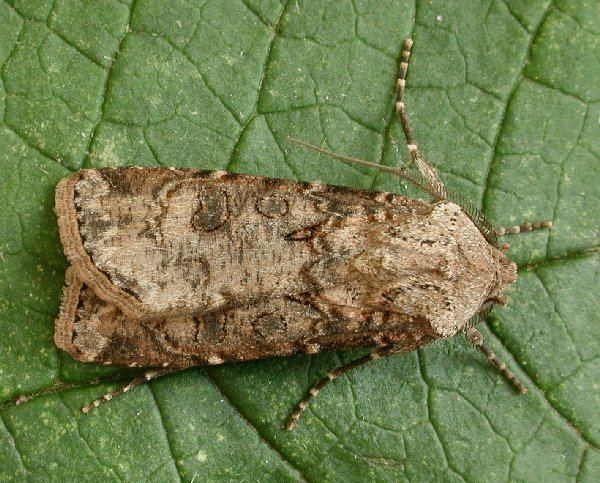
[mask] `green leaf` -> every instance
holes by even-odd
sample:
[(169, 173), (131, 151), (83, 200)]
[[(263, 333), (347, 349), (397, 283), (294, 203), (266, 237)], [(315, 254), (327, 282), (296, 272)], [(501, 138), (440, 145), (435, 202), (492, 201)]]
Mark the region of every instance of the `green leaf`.
[(415, 38), (408, 78), (407, 104), (418, 144), (448, 186), (479, 206), (496, 225), (551, 218), (553, 230), (510, 236), (510, 255), (519, 265), (519, 279), (510, 292), (508, 307), (496, 309), (482, 329), (489, 344), (530, 389), (521, 397), (460, 336), (417, 351), (376, 361), (334, 382), (314, 400), (293, 433), (282, 431), (281, 424), (311, 384), (330, 369), (357, 356), (360, 351), (294, 357), (189, 371), (140, 387), (85, 416), (78, 409), (114, 385), (107, 384), (64, 391), (0, 410), (0, 480), (191, 480), (362, 481), (366, 480), (593, 481), (600, 473), (600, 331), (598, 232), (600, 213), (600, 11), (596, 2), (583, 0), (423, 2), (404, 0), (346, 0), (341, 2), (253, 0), (120, 0), (1, 0), (0, 13), (0, 401), (35, 393), (63, 381), (86, 383), (100, 375), (127, 373), (76, 363), (52, 344), (53, 320), (58, 310), (65, 266), (53, 211), (53, 190), (59, 179), (82, 167), (137, 165), (192, 166), (415, 194), (386, 174), (342, 164), (288, 143), (287, 135), (390, 166), (407, 159), (404, 140), (393, 114), (395, 77), (403, 38)]

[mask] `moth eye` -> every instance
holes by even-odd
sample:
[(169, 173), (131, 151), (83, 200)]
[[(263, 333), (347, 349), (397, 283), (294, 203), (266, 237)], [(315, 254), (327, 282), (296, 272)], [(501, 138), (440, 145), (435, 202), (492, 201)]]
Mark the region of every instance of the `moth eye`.
[(228, 197), (226, 191), (211, 187), (202, 187), (198, 197), (198, 208), (192, 219), (192, 224), (197, 230), (206, 232), (215, 230), (224, 224), (227, 220), (229, 216), (228, 201)]
[(287, 214), (289, 210), (289, 202), (282, 196), (278, 194), (267, 195), (257, 200), (256, 207), (257, 211), (263, 215), (269, 218), (281, 217)]
[(489, 303), (493, 305), (499, 305), (504, 306), (507, 304), (507, 300), (505, 296), (501, 294), (499, 294), (488, 298), (485, 303)]

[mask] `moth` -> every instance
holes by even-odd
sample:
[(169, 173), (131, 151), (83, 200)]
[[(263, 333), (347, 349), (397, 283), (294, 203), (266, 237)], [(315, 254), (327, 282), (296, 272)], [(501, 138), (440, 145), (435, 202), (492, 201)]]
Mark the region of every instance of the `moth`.
[(349, 348), (375, 346), (373, 352), (336, 369), (311, 388), (284, 426), (292, 430), (309, 401), (330, 381), (370, 360), (416, 349), (441, 338), (463, 333), (523, 394), (527, 389), (484, 343), (481, 333), (472, 326), (479, 316), (498, 304), (504, 304), (506, 291), (516, 278), (516, 265), (505, 256), (506, 247), (496, 241), (501, 234), (551, 227), (551, 221), (494, 229), (475, 209), (460, 203), (444, 186), (434, 168), (426, 162), (412, 135), (405, 112), (404, 89), (412, 41), (406, 39), (399, 71), (395, 109), (406, 138), (411, 162), (416, 169), (389, 168), (329, 152), (300, 141), (296, 142), (346, 161), (383, 169), (410, 181), (430, 196), (429, 202), (392, 194), (218, 172), (208, 172), (189, 169), (129, 168), (83, 170), (57, 184), (56, 209), (60, 236), (69, 264), (59, 317), (56, 321), (55, 343), (77, 360), (100, 364), (153, 368), (149, 372), (82, 408), (85, 412), (144, 381), (193, 366)]

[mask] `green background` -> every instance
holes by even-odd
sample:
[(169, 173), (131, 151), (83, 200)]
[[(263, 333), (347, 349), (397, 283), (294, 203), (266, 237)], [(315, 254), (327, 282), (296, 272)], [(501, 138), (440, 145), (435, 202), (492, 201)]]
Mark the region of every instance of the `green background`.
[(66, 391), (0, 410), (0, 480), (279, 480), (307, 480), (592, 481), (600, 475), (600, 346), (598, 241), (600, 157), (600, 10), (597, 0), (352, 1), (200, 0), (0, 0), (0, 402), (63, 382), (84, 382), (116, 371), (76, 363), (52, 344), (53, 322), (58, 310), (65, 266), (53, 212), (53, 190), (59, 179), (85, 166), (156, 165), (218, 169), (403, 193), (406, 188), (385, 174), (341, 164), (286, 142), (287, 134), (347, 154), (392, 166), (408, 157), (393, 112), (394, 84), (403, 38), (415, 38), (407, 89), (408, 110), (420, 147), (447, 185), (481, 207), (495, 224), (512, 224), (526, 220), (553, 219), (554, 230), (506, 237), (520, 269), (506, 308), (496, 309), (482, 329), (488, 342), (531, 390), (522, 398), (459, 336), (412, 353), (379, 360), (335, 382), (317, 397), (291, 434), (280, 429), (285, 418), (310, 385), (331, 368), (358, 355), (340, 352), (194, 370), (142, 386), (84, 417), (79, 406), (105, 392), (110, 385)]

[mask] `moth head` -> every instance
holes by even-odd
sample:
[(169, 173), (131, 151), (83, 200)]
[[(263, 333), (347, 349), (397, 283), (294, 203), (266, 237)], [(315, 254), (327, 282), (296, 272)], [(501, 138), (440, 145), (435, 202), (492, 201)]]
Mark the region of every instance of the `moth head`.
[(496, 273), (496, 280), (489, 293), (486, 302), (493, 305), (506, 305), (506, 298), (505, 294), (509, 288), (515, 281), (517, 277), (517, 268), (516, 264), (507, 258), (501, 250), (494, 250), (496, 258), (496, 264), (497, 268)]

